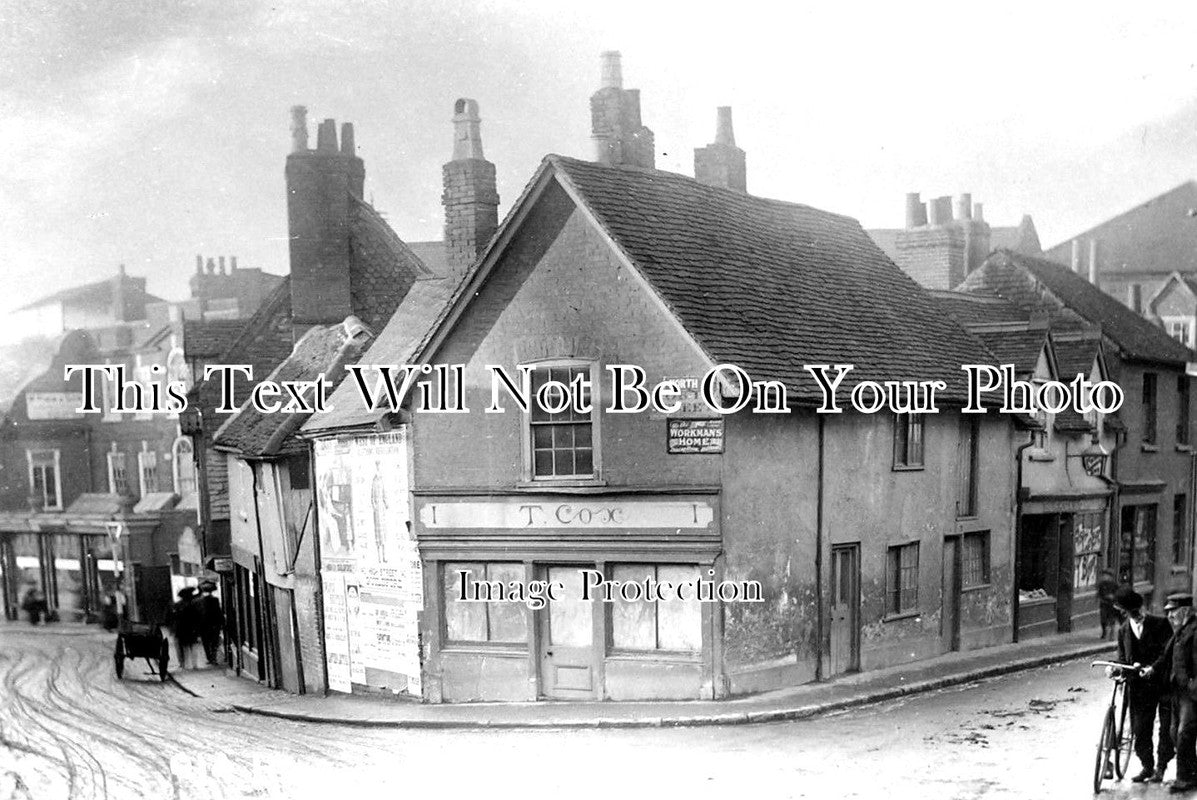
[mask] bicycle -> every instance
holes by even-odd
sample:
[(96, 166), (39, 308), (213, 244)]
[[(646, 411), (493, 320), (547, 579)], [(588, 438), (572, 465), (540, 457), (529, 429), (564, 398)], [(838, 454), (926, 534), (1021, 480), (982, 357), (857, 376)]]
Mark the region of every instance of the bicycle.
[(1111, 772), (1120, 780), (1126, 775), (1133, 749), (1133, 732), (1127, 731), (1129, 708), (1126, 683), (1127, 673), (1140, 673), (1141, 665), (1131, 665), (1108, 661), (1094, 661), (1091, 666), (1109, 667), (1116, 671), (1112, 679), (1114, 683), (1109, 705), (1104, 713), (1101, 733), (1097, 748), (1093, 784), (1095, 794), (1100, 792), (1103, 781), (1109, 777)]

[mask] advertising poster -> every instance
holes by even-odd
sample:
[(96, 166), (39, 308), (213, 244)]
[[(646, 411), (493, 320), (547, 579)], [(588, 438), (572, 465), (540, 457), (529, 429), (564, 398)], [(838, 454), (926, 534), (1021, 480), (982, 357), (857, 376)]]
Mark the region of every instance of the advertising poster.
[[(316, 443), (316, 481), (322, 573), (339, 575), (342, 589), (339, 601), (326, 592), (326, 617), (330, 614), (330, 603), (343, 606), (346, 670), (351, 683), (402, 689), (419, 694), (419, 671), (418, 613), (423, 607), (422, 572), (417, 545), (411, 532), (408, 492), (406, 434), (403, 430), (385, 435), (320, 441)], [(405, 679), (400, 687), (393, 675)]]
[(324, 572), (322, 578), (324, 605), (325, 647), (329, 688), (336, 691), (351, 692), (350, 646), (347, 624), (345, 594), (345, 580), (343, 574)]

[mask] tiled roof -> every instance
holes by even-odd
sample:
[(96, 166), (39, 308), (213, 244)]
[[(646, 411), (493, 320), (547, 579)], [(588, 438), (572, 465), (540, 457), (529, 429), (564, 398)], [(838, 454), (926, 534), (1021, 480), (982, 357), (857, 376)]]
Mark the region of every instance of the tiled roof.
[(959, 323), (965, 326), (980, 324), (1015, 322), (1023, 322), (1029, 318), (1029, 314), (1013, 304), (999, 297), (977, 293), (969, 293), (954, 291), (928, 290), (936, 304)]
[(1100, 339), (1095, 336), (1075, 337), (1056, 336), (1053, 341), (1058, 369), (1059, 379), (1065, 382), (1070, 382), (1079, 374), (1084, 374), (1087, 380), (1092, 370), (1094, 361), (1098, 357), (1100, 350)]
[[(360, 363), (400, 364), (409, 363), (419, 343), (449, 300), (457, 282), (446, 278), (428, 278), (416, 281), (389, 322), (360, 358)], [(365, 407), (353, 381), (344, 381), (330, 397), (329, 410), (312, 416), (303, 426), (304, 433), (373, 425), (383, 414)]]
[(183, 346), (187, 358), (211, 359), (223, 355), (248, 323), (244, 318), (234, 320), (185, 321), (183, 327)]
[[(342, 365), (358, 360), (373, 336), (357, 319), (351, 318), (339, 325), (320, 326), (310, 329), (296, 344), (292, 352), (269, 376), (270, 381), (309, 381), (323, 373), (328, 384), (335, 387), (346, 375)], [(226, 421), (215, 435), (215, 447), (247, 457), (265, 457), (303, 451), (303, 445), (292, 435), (311, 414), (305, 413), (265, 413), (245, 403), (236, 415)], [(303, 395), (311, 401), (310, 390)]]
[(1095, 227), (1080, 233), (1046, 251), (1045, 256), (1059, 262), (1069, 263), (1071, 259), (1071, 240), (1081, 240), (1083, 263), (1088, 264), (1089, 240), (1098, 240), (1098, 263), (1102, 273), (1143, 272), (1165, 276), (1173, 271), (1197, 272), (1197, 186), (1197, 182), (1188, 181)]
[(1002, 364), (1013, 364), (1017, 374), (1022, 375), (1033, 373), (1047, 340), (1047, 330), (1045, 326), (1037, 329), (1007, 330), (991, 330), (973, 331)]
[(551, 155), (546, 162), (561, 174), (627, 256), (642, 272), (673, 313), (716, 362), (739, 364), (756, 379), (782, 380), (797, 399), (816, 400), (819, 392), (803, 364), (851, 362), (857, 369), (844, 381), (909, 379), (946, 381), (945, 399), (960, 398), (963, 387), (961, 365), (988, 361), (990, 357), (978, 340), (944, 315), (927, 293), (887, 258), (854, 219), (797, 204), (760, 198), (702, 184), (691, 178), (661, 171), (612, 167)]
[(1101, 328), (1103, 332), (1125, 356), (1132, 359), (1179, 364), (1197, 360), (1197, 355), (1170, 337), (1162, 329), (1135, 313), (1064, 265), (1040, 258), (1000, 250), (991, 255), (981, 267), (973, 271), (958, 288), (967, 291), (978, 289), (993, 293), (1026, 310), (1045, 312), (1055, 319), (1068, 311)]
[(431, 274), (427, 266), (395, 233), (373, 207), (357, 198), (350, 196), (354, 214), (351, 218), (350, 243), (352, 257), (350, 271), (351, 303), (355, 315), (372, 330), (382, 330), (414, 281)]

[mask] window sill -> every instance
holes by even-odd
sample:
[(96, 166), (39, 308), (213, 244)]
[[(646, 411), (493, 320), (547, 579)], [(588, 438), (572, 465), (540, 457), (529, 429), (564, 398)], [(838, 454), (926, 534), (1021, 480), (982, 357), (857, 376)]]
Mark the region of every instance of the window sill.
[(891, 471), (898, 472), (914, 472), (925, 471), (925, 465), (908, 465), (894, 464)]
[(917, 610), (903, 612), (885, 615), (882, 619), (883, 623), (895, 622), (904, 620), (917, 618), (921, 616), (921, 612)]
[(1145, 453), (1152, 453), (1159, 452), (1159, 446), (1154, 444), (1142, 443), (1141, 446), (1141, 451)]
[(1194, 446), (1187, 444), (1177, 444), (1174, 449), (1178, 452), (1186, 453), (1190, 453), (1190, 454), (1194, 452)]
[(1186, 566), (1177, 565), (1173, 565), (1170, 569), (1170, 574), (1185, 574), (1189, 573), (1189, 568)]
[(563, 488), (584, 488), (605, 487), (609, 484), (605, 479), (597, 478), (584, 478), (580, 479), (558, 479), (524, 480), (516, 483), (516, 489), (524, 491)]
[(979, 584), (961, 587), (961, 592), (963, 593), (979, 591), (991, 589), (993, 585), (989, 582)]
[(1028, 453), (1028, 460), (1032, 462), (1040, 462), (1044, 463), (1056, 461), (1056, 455), (1046, 450), (1033, 450)]

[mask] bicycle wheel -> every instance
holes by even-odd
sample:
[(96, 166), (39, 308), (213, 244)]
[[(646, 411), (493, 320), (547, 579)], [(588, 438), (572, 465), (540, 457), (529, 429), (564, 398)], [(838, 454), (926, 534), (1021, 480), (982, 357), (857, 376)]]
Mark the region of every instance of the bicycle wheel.
[(1102, 783), (1106, 776), (1106, 769), (1110, 762), (1111, 750), (1111, 743), (1115, 734), (1115, 717), (1113, 708), (1107, 708), (1103, 723), (1097, 748), (1093, 780), (1094, 793), (1100, 792)]
[(1129, 709), (1128, 690), (1124, 687), (1122, 691), (1121, 710), (1116, 731), (1115, 747), (1113, 760), (1116, 776), (1120, 779), (1124, 778), (1128, 770), (1134, 742), (1133, 731), (1128, 727)]

